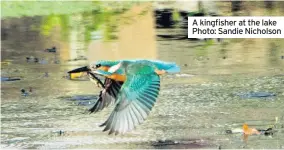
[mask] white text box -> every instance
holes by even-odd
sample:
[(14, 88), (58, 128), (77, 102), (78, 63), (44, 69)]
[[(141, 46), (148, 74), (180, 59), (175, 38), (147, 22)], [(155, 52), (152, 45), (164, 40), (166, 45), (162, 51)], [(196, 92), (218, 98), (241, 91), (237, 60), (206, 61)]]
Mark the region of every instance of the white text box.
[(284, 17), (269, 17), (264, 17), (188, 17), (188, 38), (284, 38)]

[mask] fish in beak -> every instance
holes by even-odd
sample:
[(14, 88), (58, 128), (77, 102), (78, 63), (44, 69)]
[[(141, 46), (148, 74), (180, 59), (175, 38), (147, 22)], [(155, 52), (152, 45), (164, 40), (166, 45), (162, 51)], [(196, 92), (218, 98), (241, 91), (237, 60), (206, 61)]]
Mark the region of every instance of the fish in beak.
[(103, 83), (96, 75), (96, 74), (100, 75), (104, 75), (103, 74), (99, 72), (93, 71), (87, 66), (83, 66), (85, 67), (81, 67), (70, 71), (68, 73), (70, 77), (70, 79), (75, 79), (73, 78), (81, 77), (83, 73), (87, 73), (89, 76), (90, 80), (96, 84), (97, 84), (98, 87), (103, 87), (104, 89), (104, 85)]
[(69, 79), (72, 79), (70, 80), (74, 79), (79, 78), (85, 75), (89, 74), (90, 70), (88, 66), (83, 66), (85, 67), (82, 67), (72, 70), (66, 73), (70, 74), (69, 75)]

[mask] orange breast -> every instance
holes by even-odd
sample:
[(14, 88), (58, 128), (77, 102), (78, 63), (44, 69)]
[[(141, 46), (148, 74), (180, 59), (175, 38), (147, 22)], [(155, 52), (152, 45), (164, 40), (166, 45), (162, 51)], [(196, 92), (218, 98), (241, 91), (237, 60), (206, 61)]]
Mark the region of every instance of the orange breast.
[(126, 80), (126, 76), (124, 75), (117, 74), (113, 74), (109, 76), (106, 77), (113, 79), (117, 81), (125, 81)]
[(98, 68), (99, 70), (108, 71), (108, 69), (111, 67), (106, 66), (102, 66)]

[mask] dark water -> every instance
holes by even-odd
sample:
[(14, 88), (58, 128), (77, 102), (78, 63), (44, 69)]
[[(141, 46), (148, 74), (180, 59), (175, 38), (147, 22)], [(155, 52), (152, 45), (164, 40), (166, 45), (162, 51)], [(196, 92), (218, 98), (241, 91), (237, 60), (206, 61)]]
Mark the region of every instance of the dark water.
[[(85, 113), (94, 101), (100, 89), (88, 81), (71, 81), (63, 78), (68, 70), (90, 63), (86, 60), (72, 63), (63, 60), (60, 64), (53, 63), (57, 59), (62, 60), (66, 57), (64, 53), (54, 54), (43, 52), (44, 48), (49, 48), (58, 43), (55, 36), (47, 38), (29, 28), (25, 30), (14, 28), (15, 23), (20, 28), (24, 27), (22, 20), (15, 19), (3, 26), (7, 31), (6, 39), (2, 39), (2, 60), (1, 77), (13, 77), (18, 78), (22, 80), (1, 82), (1, 148), (8, 148), (221, 148), (283, 148), (284, 144), (284, 62), (282, 58), (284, 51), (283, 39), (231, 39), (220, 42), (212, 41), (192, 41), (181, 38), (170, 39), (166, 37), (185, 35), (186, 30), (178, 29), (156, 29), (156, 34), (168, 36), (156, 36), (158, 59), (177, 62), (182, 68), (181, 73), (176, 75), (166, 75), (162, 77), (162, 85), (160, 95), (156, 104), (147, 120), (135, 130), (125, 135), (110, 136), (100, 131), (103, 129), (97, 126), (108, 117), (112, 107), (96, 114)], [(240, 129), (244, 123), (248, 123), (251, 127), (265, 129), (273, 125), (276, 132), (271, 136), (251, 136), (245, 142), (241, 133), (231, 134), (226, 134), (226, 129)], [(48, 64), (26, 63), (26, 57), (31, 55), (49, 60)], [(260, 98), (256, 96), (241, 96), (250, 93), (274, 93), (266, 98)], [(28, 91), (31, 86), (33, 91), (26, 97), (22, 96), (20, 91), (23, 87)], [(31, 20), (30, 25), (35, 25), (40, 18), (35, 17), (26, 19)], [(274, 123), (277, 116), (278, 121)]]

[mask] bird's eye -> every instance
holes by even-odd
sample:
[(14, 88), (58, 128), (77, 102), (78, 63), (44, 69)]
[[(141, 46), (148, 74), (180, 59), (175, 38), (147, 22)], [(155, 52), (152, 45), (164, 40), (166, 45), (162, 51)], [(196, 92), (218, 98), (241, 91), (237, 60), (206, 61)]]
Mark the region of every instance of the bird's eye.
[(96, 67), (97, 68), (101, 67), (101, 64), (97, 64)]

